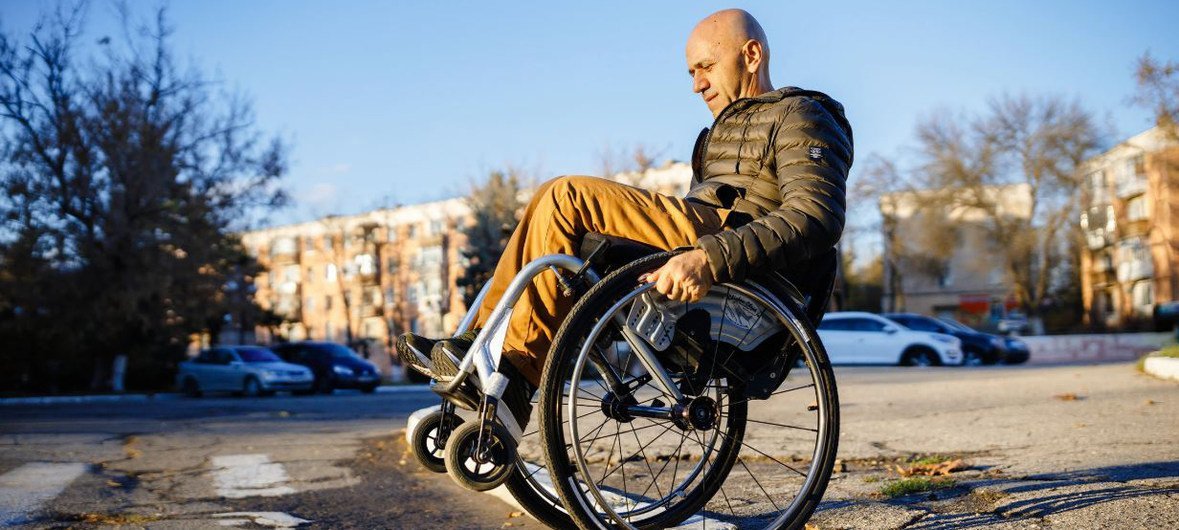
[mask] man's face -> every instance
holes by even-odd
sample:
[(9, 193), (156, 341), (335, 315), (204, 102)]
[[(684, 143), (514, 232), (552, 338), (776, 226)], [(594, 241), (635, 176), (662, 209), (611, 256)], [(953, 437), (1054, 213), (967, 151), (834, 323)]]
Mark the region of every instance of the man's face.
[(690, 36), (686, 49), (688, 71), (693, 80), (693, 91), (700, 94), (715, 118), (730, 103), (739, 98), (742, 91), (742, 82), (745, 66), (738, 46), (725, 46), (722, 40), (714, 38), (705, 31), (696, 31)]

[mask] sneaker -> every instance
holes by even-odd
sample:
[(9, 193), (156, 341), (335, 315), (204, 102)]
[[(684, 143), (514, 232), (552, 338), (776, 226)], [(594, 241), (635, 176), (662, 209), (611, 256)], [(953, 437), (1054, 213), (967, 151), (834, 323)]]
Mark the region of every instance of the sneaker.
[(428, 377), (435, 378), (429, 353), (438, 341), (430, 339), (411, 333), (403, 333), (397, 337), (395, 348), (403, 365), (407, 366)]
[[(398, 336), (396, 343), (396, 349), (403, 364), (410, 367), (432, 379), (437, 379), (437, 371), (432, 362), (432, 350), (440, 340), (430, 339), (411, 333), (405, 333)], [(442, 339), (446, 340), (467, 340), (467, 348), (474, 339), (479, 330), (470, 330), (453, 339)]]

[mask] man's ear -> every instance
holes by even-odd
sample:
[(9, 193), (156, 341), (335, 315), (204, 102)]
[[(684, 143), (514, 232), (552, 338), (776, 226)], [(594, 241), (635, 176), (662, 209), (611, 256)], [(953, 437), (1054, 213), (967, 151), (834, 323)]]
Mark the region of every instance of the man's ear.
[(745, 68), (748, 73), (756, 73), (765, 59), (763, 46), (758, 40), (750, 39), (742, 46), (742, 57), (744, 62)]

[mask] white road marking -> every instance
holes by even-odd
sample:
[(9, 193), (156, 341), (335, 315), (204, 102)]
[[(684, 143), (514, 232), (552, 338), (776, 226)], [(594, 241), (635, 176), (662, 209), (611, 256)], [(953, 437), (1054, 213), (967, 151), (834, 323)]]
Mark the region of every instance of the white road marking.
[(258, 496), (272, 497), (293, 494), (296, 490), (284, 484), (290, 479), (281, 463), (272, 463), (266, 454), (218, 455), (212, 458), (217, 494), (227, 498), (240, 498)]
[(4, 527), (23, 524), (31, 521), (31, 517), (43, 504), (61, 494), (69, 484), (87, 471), (88, 465), (81, 463), (28, 463), (0, 476), (0, 526)]
[(220, 526), (238, 526), (249, 523), (276, 528), (293, 528), (312, 522), (281, 512), (230, 512), (226, 513), (213, 514), (213, 517), (220, 518), (230, 518), (219, 520)]

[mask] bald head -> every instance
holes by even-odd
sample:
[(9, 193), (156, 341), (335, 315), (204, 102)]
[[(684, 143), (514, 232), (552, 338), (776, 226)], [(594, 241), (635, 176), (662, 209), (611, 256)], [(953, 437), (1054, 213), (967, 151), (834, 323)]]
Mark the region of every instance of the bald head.
[(711, 14), (696, 25), (689, 37), (686, 49), (689, 72), (693, 79), (693, 90), (701, 95), (715, 117), (723, 108), (736, 99), (755, 96), (774, 89), (768, 74), (769, 45), (763, 29), (754, 17), (744, 10), (728, 9)]

